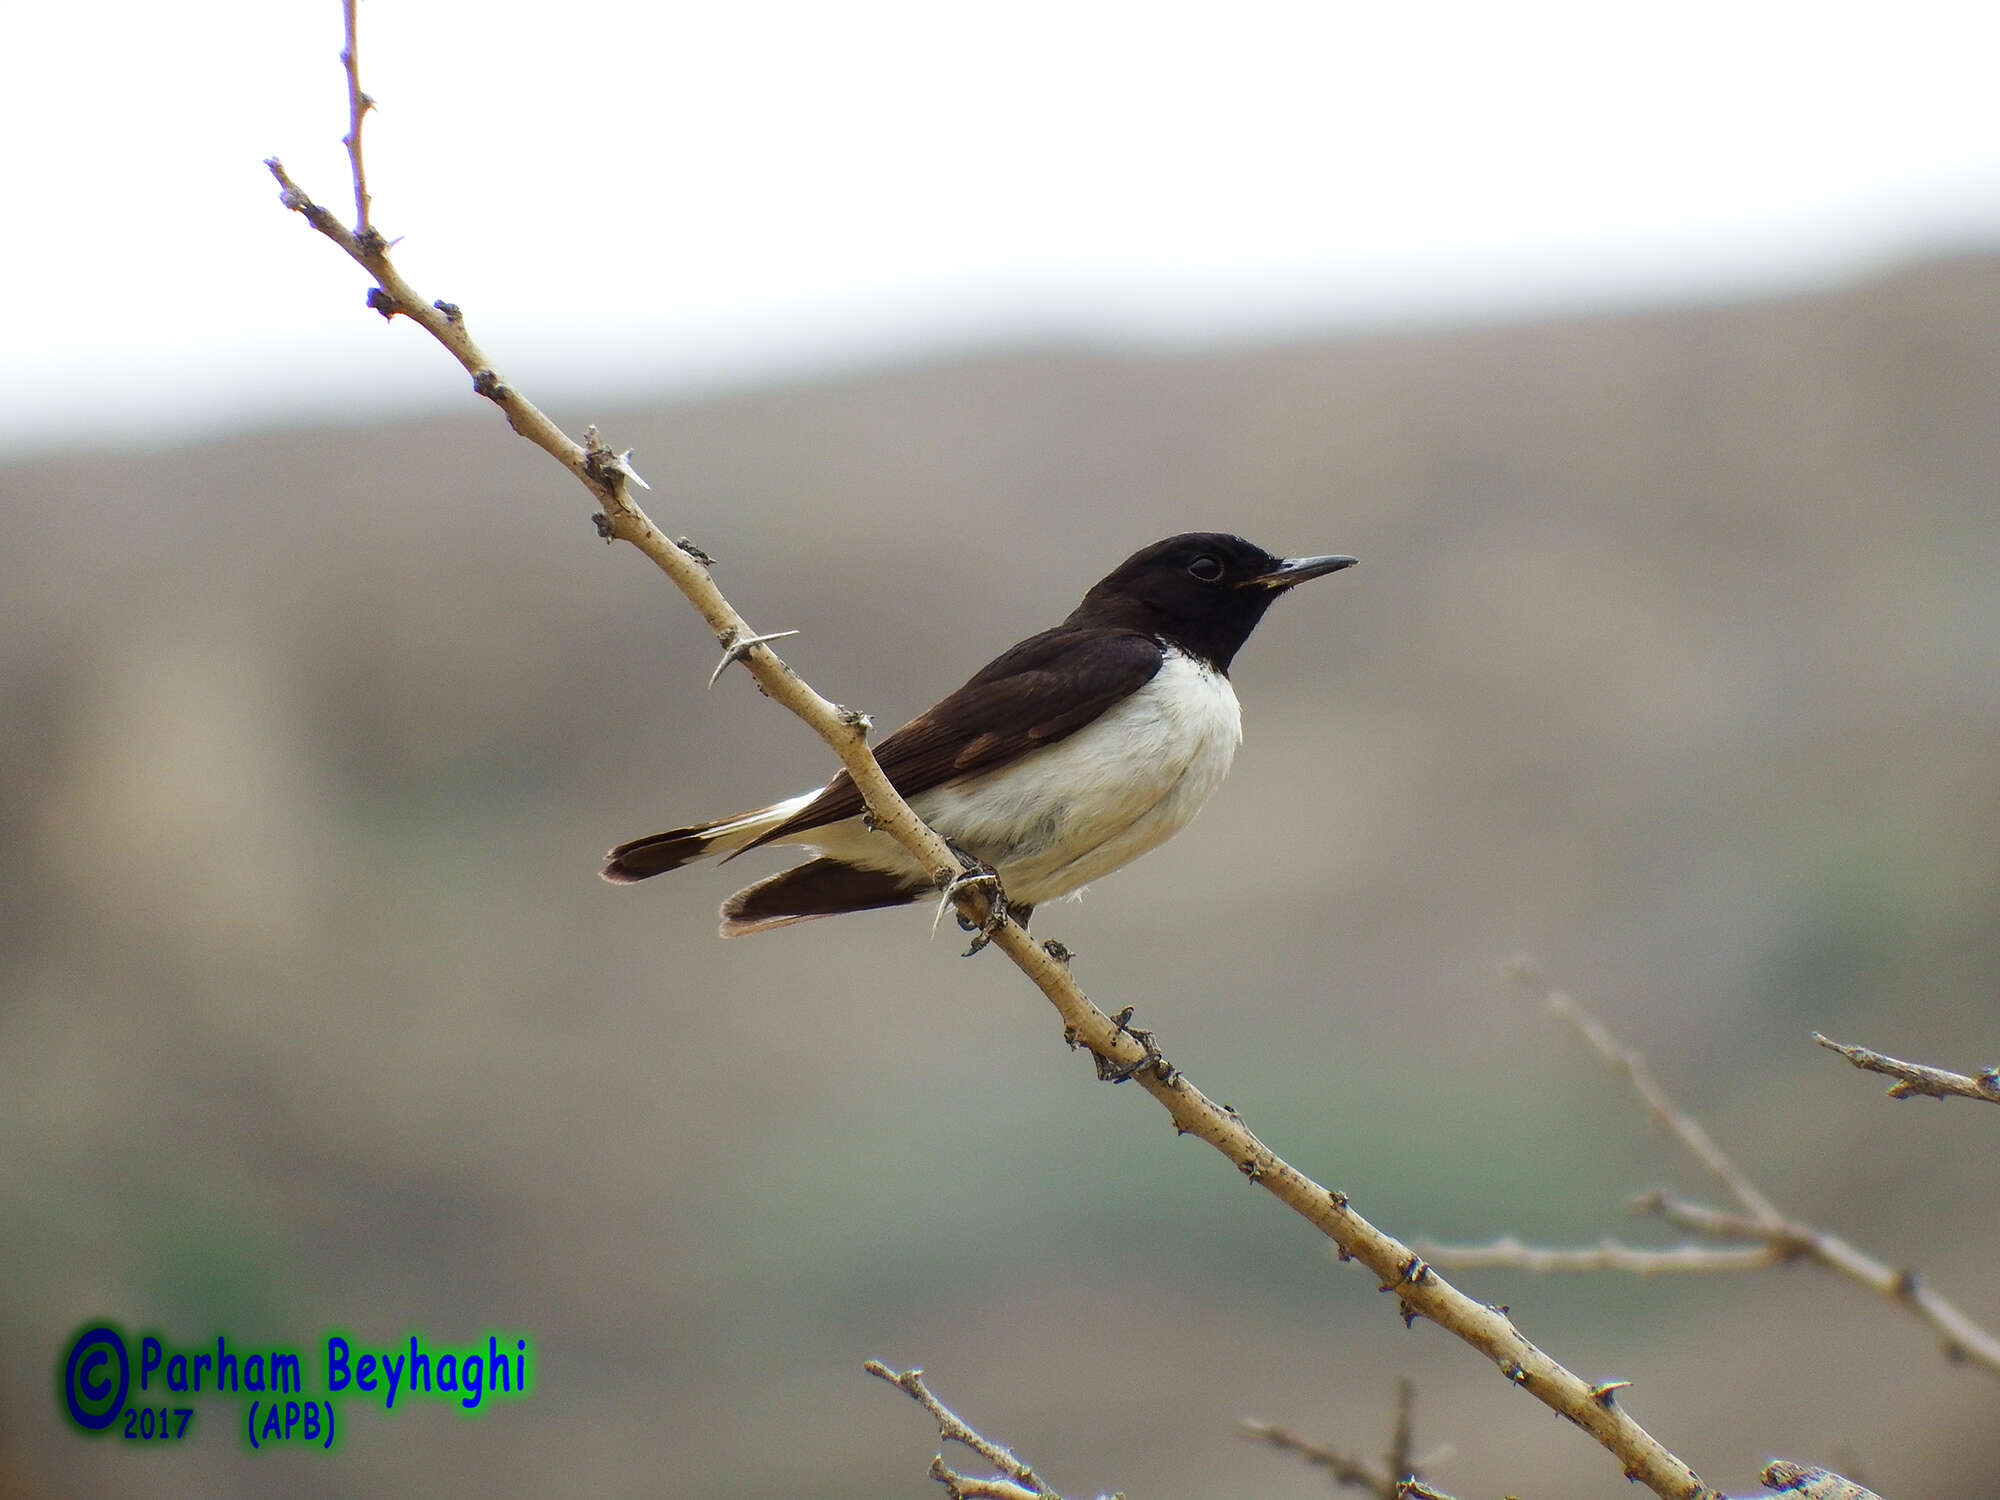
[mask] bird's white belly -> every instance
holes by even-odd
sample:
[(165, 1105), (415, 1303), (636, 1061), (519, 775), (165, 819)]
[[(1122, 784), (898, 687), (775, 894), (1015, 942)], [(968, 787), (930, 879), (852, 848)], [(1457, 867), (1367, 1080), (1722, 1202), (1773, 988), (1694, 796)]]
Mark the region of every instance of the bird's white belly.
[(1068, 894), (1159, 845), (1188, 824), (1224, 778), (1242, 737), (1239, 704), (1225, 675), (1171, 650), (1153, 680), (1074, 735), (967, 783), (928, 790), (911, 801), (920, 816), (960, 847), (978, 854), (997, 868), (1010, 901), (1033, 905)]

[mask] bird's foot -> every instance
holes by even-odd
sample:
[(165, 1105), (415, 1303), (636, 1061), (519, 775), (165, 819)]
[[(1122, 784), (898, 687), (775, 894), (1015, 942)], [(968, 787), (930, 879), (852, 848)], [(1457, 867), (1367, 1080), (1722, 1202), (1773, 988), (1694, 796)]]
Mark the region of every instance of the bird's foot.
[(1135, 1008), (1127, 1006), (1111, 1018), (1119, 1032), (1130, 1037), (1143, 1048), (1141, 1057), (1129, 1063), (1119, 1064), (1100, 1054), (1093, 1053), (1098, 1080), (1117, 1084), (1151, 1070), (1162, 1081), (1171, 1081), (1176, 1071), (1164, 1057), (1154, 1042), (1152, 1031), (1129, 1025)]
[(988, 945), (1009, 917), (1010, 910), (998, 872), (989, 865), (954, 845), (952, 849), (964, 872), (949, 881), (943, 889), (943, 899), (954, 904), (958, 896), (972, 890), (984, 893), (987, 911), (983, 920), (975, 920), (960, 912), (957, 918), (961, 930), (976, 934), (963, 957), (972, 956)]

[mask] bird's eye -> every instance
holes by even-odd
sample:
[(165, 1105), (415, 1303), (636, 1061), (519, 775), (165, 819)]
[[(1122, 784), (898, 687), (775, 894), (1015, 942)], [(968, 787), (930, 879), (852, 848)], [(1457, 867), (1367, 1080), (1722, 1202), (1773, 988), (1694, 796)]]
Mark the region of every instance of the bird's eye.
[(1224, 569), (1220, 561), (1213, 556), (1201, 555), (1187, 565), (1187, 572), (1196, 579), (1206, 582), (1214, 582), (1222, 576)]

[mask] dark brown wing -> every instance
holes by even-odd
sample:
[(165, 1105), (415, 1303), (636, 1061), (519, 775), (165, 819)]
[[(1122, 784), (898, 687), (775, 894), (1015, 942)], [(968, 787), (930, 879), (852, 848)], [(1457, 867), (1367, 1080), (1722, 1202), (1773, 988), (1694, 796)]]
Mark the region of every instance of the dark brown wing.
[[(985, 667), (966, 684), (874, 747), (877, 759), (900, 794), (906, 797), (984, 771), (1073, 734), (1154, 678), (1163, 660), (1163, 646), (1144, 632), (1063, 625), (1022, 642)], [(745, 847), (751, 848), (852, 817), (863, 811), (863, 801), (844, 769), (800, 812)]]

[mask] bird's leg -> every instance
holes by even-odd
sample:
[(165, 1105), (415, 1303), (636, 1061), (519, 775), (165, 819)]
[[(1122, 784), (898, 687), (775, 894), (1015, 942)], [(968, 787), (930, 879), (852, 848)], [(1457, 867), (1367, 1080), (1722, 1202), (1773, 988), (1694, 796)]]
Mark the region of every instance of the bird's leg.
[(1128, 1006), (1112, 1017), (1118, 1031), (1134, 1039), (1143, 1049), (1142, 1056), (1129, 1064), (1117, 1064), (1100, 1054), (1093, 1053), (1099, 1080), (1117, 1084), (1149, 1070), (1156, 1070), (1156, 1075), (1164, 1081), (1171, 1080), (1175, 1070), (1167, 1062), (1154, 1042), (1152, 1031), (1129, 1025), (1135, 1009)]
[[(958, 923), (962, 930), (977, 934), (963, 956), (970, 957), (988, 945), (1009, 916), (1009, 906), (997, 871), (983, 861), (952, 844), (952, 851), (965, 872), (946, 882), (942, 899), (954, 903), (959, 895), (970, 889), (982, 890), (988, 906), (984, 921), (976, 921), (959, 912)], [(1024, 915), (1032, 908), (1023, 908)]]

